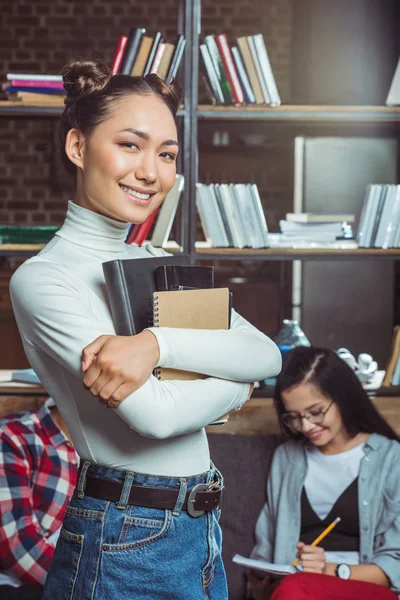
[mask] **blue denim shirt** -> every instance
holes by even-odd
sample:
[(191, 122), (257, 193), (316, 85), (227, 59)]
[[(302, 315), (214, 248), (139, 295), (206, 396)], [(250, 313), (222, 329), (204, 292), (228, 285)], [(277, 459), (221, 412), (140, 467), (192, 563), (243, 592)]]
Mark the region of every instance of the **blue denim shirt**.
[[(358, 482), (360, 533), (360, 564), (376, 564), (385, 572), (391, 582), (393, 591), (400, 595), (400, 446), (398, 442), (377, 434), (371, 434), (364, 446), (365, 455), (361, 461)], [(292, 564), (297, 552), (296, 545), (300, 538), (301, 516), (301, 495), (307, 471), (307, 462), (305, 448), (303, 444), (290, 441), (278, 447), (274, 455), (267, 483), (267, 502), (260, 513), (256, 527), (256, 544), (252, 552), (252, 557), (262, 559), (279, 564)]]

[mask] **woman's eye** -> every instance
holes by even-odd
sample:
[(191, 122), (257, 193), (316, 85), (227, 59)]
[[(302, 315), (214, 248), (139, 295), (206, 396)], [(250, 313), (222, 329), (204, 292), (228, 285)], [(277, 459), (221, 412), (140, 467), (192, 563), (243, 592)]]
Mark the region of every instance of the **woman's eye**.
[(175, 154), (167, 152), (164, 152), (160, 155), (164, 158), (166, 158), (175, 162), (176, 158)]
[(119, 146), (124, 147), (126, 147), (132, 149), (138, 149), (138, 147), (135, 143), (131, 142), (123, 142), (119, 144)]
[(316, 417), (320, 416), (323, 412), (323, 409), (315, 409), (317, 410), (310, 411), (310, 414), (315, 417)]

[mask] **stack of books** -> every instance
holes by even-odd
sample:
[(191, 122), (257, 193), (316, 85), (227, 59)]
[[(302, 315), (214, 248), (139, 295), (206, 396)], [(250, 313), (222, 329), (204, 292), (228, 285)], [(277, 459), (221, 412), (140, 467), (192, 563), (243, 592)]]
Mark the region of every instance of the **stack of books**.
[(384, 249), (400, 247), (400, 185), (384, 184), (371, 184), (367, 186), (359, 225), (357, 233), (357, 240), (360, 248), (380, 248)]
[(22, 102), (27, 105), (35, 106), (39, 105), (54, 106), (63, 106), (65, 91), (63, 84), (62, 76), (58, 75), (44, 74), (31, 74), (9, 73), (6, 75), (7, 81), (5, 89), (9, 101), (18, 102)]
[(396, 326), (393, 333), (391, 353), (387, 366), (384, 378), (383, 379), (382, 386), (387, 387), (400, 385), (400, 326)]
[(196, 204), (206, 241), (210, 247), (259, 248), (269, 247), (268, 229), (257, 186), (253, 184), (213, 184), (209, 185), (197, 184)]
[(0, 244), (45, 244), (49, 242), (59, 228), (59, 226), (27, 226), (5, 225), (0, 225)]
[(220, 105), (239, 105), (264, 104), (274, 106), (279, 106), (281, 102), (263, 36), (259, 34), (237, 38), (237, 44), (230, 48), (226, 34), (204, 36), (204, 43), (200, 45), (200, 51), (204, 63), (206, 75), (205, 82), (213, 103)]
[(270, 246), (278, 248), (341, 248), (350, 249), (357, 248), (357, 244), (353, 238), (352, 224), (356, 217), (352, 214), (328, 214), (306, 213), (286, 213), (286, 220), (280, 220), (280, 227), (281, 233), (277, 234), (270, 234)]
[(123, 74), (135, 76), (144, 76), (151, 73), (155, 73), (162, 79), (169, 83), (176, 77), (181, 61), (185, 47), (186, 41), (183, 35), (178, 35), (174, 44), (163, 39), (161, 32), (158, 32), (153, 36), (146, 35), (146, 29), (138, 27), (130, 29), (128, 36), (120, 36), (115, 52), (111, 67), (112, 74)]

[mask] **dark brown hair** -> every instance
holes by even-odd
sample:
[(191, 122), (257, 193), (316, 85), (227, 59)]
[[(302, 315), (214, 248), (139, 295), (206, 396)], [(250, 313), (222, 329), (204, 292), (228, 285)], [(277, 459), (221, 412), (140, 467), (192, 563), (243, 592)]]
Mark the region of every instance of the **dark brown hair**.
[(61, 117), (56, 130), (56, 144), (62, 164), (68, 174), (75, 176), (76, 172), (76, 167), (68, 158), (65, 152), (65, 142), (68, 131), (73, 128), (79, 129), (85, 136), (89, 136), (98, 125), (108, 117), (116, 100), (131, 94), (148, 95), (154, 95), (162, 100), (166, 104), (175, 120), (181, 96), (180, 87), (174, 82), (167, 84), (155, 74), (150, 74), (143, 77), (134, 77), (126, 75), (113, 75), (107, 66), (100, 61), (87, 59), (73, 59), (66, 64), (61, 71), (66, 92), (65, 109)]
[(339, 408), (345, 428), (351, 438), (360, 432), (367, 433), (377, 433), (394, 440), (400, 441), (398, 436), (375, 407), (356, 375), (349, 365), (332, 350), (318, 347), (304, 347), (300, 346), (290, 351), (283, 357), (282, 370), (278, 376), (274, 394), (275, 406), (283, 433), (293, 439), (298, 440), (305, 439), (301, 432), (294, 432), (283, 423), (281, 418), (285, 410), (282, 398), (283, 392), (303, 383), (313, 384), (321, 390), (323, 394), (334, 401)]

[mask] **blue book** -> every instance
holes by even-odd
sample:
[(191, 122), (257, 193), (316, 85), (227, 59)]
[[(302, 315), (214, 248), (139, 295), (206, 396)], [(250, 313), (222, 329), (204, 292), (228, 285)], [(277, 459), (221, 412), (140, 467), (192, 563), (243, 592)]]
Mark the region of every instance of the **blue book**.
[(12, 372), (11, 381), (17, 382), (34, 384), (41, 385), (41, 382), (33, 369), (23, 369)]
[(9, 87), (4, 90), (8, 93), (27, 92), (32, 93), (49, 94), (56, 95), (65, 95), (65, 89), (59, 89), (43, 87), (31, 87), (19, 86), (17, 87)]

